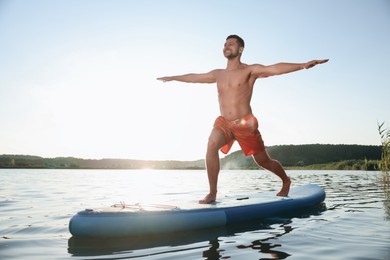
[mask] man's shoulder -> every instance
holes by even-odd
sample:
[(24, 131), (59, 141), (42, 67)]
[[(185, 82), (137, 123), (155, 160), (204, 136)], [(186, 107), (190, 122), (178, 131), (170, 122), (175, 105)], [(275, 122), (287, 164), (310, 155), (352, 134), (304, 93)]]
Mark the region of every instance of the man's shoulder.
[(258, 64), (248, 64), (242, 63), (241, 65), (241, 69), (249, 70), (251, 71), (260, 69), (264, 67), (264, 65)]
[(258, 74), (256, 73), (260, 73), (265, 69), (263, 68), (267, 67), (261, 64), (250, 64), (252, 65), (248, 65), (248, 69), (250, 72), (251, 73)]
[(265, 67), (264, 66), (264, 65), (256, 63), (257, 64), (252, 64), (248, 65), (248, 67), (253, 68)]
[(215, 69), (209, 72), (210, 73), (215, 76), (216, 76), (224, 72), (225, 71), (227, 70), (224, 69)]

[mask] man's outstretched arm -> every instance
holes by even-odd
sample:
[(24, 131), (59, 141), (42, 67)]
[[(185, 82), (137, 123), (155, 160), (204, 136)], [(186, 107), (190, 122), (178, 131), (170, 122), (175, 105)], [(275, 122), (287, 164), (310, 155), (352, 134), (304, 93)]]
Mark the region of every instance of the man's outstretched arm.
[(187, 74), (174, 76), (170, 76), (160, 77), (156, 79), (164, 82), (171, 81), (177, 81), (189, 83), (215, 83), (216, 79), (214, 71), (211, 71), (207, 73), (199, 73), (201, 74), (193, 73)]
[(329, 59), (325, 59), (321, 60), (314, 60), (304, 63), (279, 63), (267, 66), (257, 65), (256, 66), (253, 72), (253, 74), (257, 77), (267, 77), (271, 76), (284, 74), (304, 69), (308, 69), (320, 64), (326, 63)]

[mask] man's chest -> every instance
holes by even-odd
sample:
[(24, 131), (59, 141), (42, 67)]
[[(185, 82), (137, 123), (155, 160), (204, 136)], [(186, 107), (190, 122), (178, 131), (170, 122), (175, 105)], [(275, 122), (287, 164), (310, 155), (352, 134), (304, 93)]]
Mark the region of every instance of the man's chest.
[(245, 70), (244, 70), (238, 69), (240, 70), (227, 71), (227, 70), (220, 73), (217, 77), (217, 81), (218, 91), (221, 92), (240, 92), (247, 91), (249, 87), (250, 88), (249, 84), (250, 74), (245, 72)]
[(227, 70), (223, 71), (218, 75), (216, 79), (218, 87), (218, 88), (225, 89), (231, 89), (242, 88), (248, 85), (250, 75), (248, 72), (247, 74), (245, 70), (238, 69), (240, 70), (227, 71)]

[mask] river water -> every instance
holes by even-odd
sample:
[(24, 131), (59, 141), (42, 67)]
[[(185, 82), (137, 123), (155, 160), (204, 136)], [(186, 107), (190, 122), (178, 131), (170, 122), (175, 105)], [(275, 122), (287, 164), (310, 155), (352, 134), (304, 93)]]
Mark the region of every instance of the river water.
[[(325, 203), (301, 215), (263, 220), (240, 225), (166, 235), (102, 239), (81, 239), (72, 237), (68, 230), (69, 219), (77, 212), (86, 208), (105, 207), (121, 202), (129, 203), (156, 203), (173, 204), (177, 201), (191, 201), (195, 203), (207, 193), (207, 178), (204, 171), (154, 170), (64, 170), (0, 169), (0, 259), (181, 259), (357, 259), (390, 259), (390, 198), (381, 181), (381, 172), (347, 171), (288, 171), (294, 185), (314, 183), (323, 187), (327, 195)], [(222, 171), (220, 175), (219, 190), (219, 199), (229, 195), (241, 195), (254, 192), (279, 191), (281, 182), (273, 175), (264, 171)]]

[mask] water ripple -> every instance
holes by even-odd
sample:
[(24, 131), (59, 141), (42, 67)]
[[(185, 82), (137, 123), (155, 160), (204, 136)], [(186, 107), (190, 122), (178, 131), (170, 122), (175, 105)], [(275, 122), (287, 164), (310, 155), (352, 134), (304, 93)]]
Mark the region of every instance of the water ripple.
[[(315, 183), (323, 187), (327, 193), (326, 202), (311, 210), (297, 215), (252, 222), (238, 225), (197, 231), (141, 237), (98, 239), (83, 239), (71, 237), (68, 230), (68, 222), (72, 215), (85, 208), (108, 206), (122, 201), (131, 202), (160, 202), (173, 203), (179, 200), (188, 200), (195, 201), (203, 196), (207, 191), (207, 179), (204, 171), (118, 171), (66, 170), (0, 170), (0, 183), (5, 184), (1, 186), (0, 205), (0, 259), (7, 259), (86, 259), (126, 259), (130, 258), (155, 259), (285, 259), (390, 259), (390, 203), (389, 194), (385, 192), (378, 178), (380, 173), (371, 173), (348, 171), (288, 171), (294, 185)], [(227, 195), (240, 195), (253, 192), (276, 191), (280, 189), (280, 182), (277, 177), (264, 171), (223, 171), (220, 175), (219, 189), (221, 198)]]

